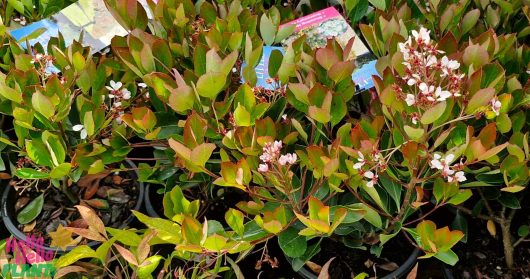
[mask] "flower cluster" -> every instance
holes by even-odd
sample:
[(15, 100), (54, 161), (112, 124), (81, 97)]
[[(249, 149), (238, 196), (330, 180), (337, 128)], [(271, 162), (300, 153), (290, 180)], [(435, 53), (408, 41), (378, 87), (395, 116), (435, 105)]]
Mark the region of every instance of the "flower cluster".
[(449, 154), (443, 157), (439, 154), (434, 154), (433, 159), (430, 163), (432, 169), (437, 169), (441, 171), (441, 175), (446, 178), (448, 182), (455, 182), (453, 181), (463, 182), (467, 180), (465, 176), (463, 171), (460, 170), (464, 164), (460, 163), (454, 166), (451, 166), (451, 163), (454, 161), (455, 157), (453, 154)]
[(460, 65), (458, 61), (450, 60), (446, 55), (439, 59), (438, 55), (443, 54), (445, 51), (438, 50), (436, 45), (431, 42), (430, 33), (426, 28), (421, 27), (419, 31), (413, 30), (412, 35), (403, 43), (398, 44), (400, 51), (403, 55), (406, 75), (402, 78), (410, 88), (409, 92), (404, 93), (401, 86), (395, 86), (396, 90), (409, 106), (417, 105), (425, 107), (429, 107), (438, 102), (442, 102), (452, 97), (457, 97), (461, 96), (461, 80), (465, 75), (458, 72)]
[(121, 105), (121, 100), (129, 100), (131, 97), (131, 92), (126, 88), (122, 88), (122, 83), (111, 80), (110, 82), (110, 86), (106, 86), (107, 90), (111, 91), (110, 92), (107, 96), (111, 99), (115, 99), (116, 100), (113, 105), (116, 107), (120, 107)]
[(377, 170), (384, 170), (386, 167), (386, 162), (383, 156), (379, 150), (374, 150), (370, 155), (371, 159), (375, 166), (373, 170), (363, 171), (362, 169), (367, 163), (363, 153), (362, 154), (359, 150), (358, 153), (357, 163), (353, 164), (353, 169), (358, 170), (367, 179), (366, 184), (368, 187), (372, 187), (377, 184), (378, 180)]
[(121, 82), (116, 82), (112, 80), (110, 82), (110, 86), (106, 86), (106, 89), (109, 90), (108, 98), (112, 101), (111, 109), (110, 109), (114, 116), (114, 119), (119, 123), (121, 123), (121, 119), (120, 116), (124, 114), (122, 106), (122, 102), (130, 99), (132, 95), (130, 91), (126, 88), (125, 88)]
[(297, 160), (297, 155), (294, 153), (288, 153), (281, 156), (281, 149), (283, 145), (281, 141), (275, 141), (266, 143), (263, 149), (263, 154), (259, 158), (263, 163), (258, 166), (258, 171), (265, 172), (269, 171), (269, 165), (275, 162), (277, 162), (282, 166), (295, 164)]

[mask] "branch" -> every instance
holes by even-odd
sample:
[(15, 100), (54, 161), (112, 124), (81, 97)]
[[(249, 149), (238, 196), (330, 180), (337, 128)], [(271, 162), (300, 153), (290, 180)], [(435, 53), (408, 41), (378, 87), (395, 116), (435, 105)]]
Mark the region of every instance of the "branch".
[(462, 206), (455, 206), (456, 208), (462, 212), (467, 214), (473, 217), (475, 217), (483, 220), (488, 221), (493, 219), (495, 222), (500, 223), (503, 221), (501, 218), (494, 216), (489, 216), (481, 214), (475, 215), (473, 214), (472, 210)]

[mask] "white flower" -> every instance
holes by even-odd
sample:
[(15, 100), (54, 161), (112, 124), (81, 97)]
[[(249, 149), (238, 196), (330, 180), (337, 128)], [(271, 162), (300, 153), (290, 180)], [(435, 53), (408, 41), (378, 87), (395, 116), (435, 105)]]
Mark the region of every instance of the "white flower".
[(455, 178), (458, 180), (456, 181), (463, 182), (467, 180), (467, 178), (465, 176), (464, 172), (462, 171), (457, 172), (455, 174)]
[(110, 82), (110, 86), (106, 86), (106, 90), (107, 89), (110, 91), (116, 91), (120, 90), (121, 86), (122, 88), (122, 83), (120, 82), (116, 82), (112, 80)]
[(368, 171), (364, 173), (364, 177), (369, 179), (370, 180), (366, 182), (366, 186), (368, 187), (372, 187), (377, 183), (378, 177), (376, 173), (375, 175), (372, 171)]
[(365, 163), (364, 155), (359, 151), (358, 152), (359, 158), (357, 160), (359, 161), (353, 165), (353, 169), (354, 169), (358, 170), (362, 168), (362, 167)]
[(421, 84), (420, 82), (419, 89), (420, 89), (422, 94), (425, 95), (429, 95), (433, 93), (435, 89), (434, 86), (430, 86), (423, 82)]
[(121, 90), (123, 99), (127, 100), (131, 98), (131, 92), (127, 89), (125, 88)]
[(283, 166), (287, 164), (291, 164), (291, 165), (295, 163), (297, 159), (297, 156), (294, 152), (293, 154), (287, 153), (289, 154), (281, 155), (279, 159), (279, 161), (278, 159), (279, 164)]
[(232, 69), (232, 73), (236, 73), (237, 71), (237, 70), (234, 66)]
[(269, 169), (268, 164), (259, 164), (258, 171), (261, 172), (267, 172)]
[(496, 116), (499, 116), (500, 114), (500, 110), (502, 106), (501, 102), (495, 97), (490, 102), (492, 109)]
[[(441, 170), (444, 168), (444, 165), (446, 161), (446, 159), (442, 159), (442, 156), (439, 154), (434, 154), (433, 159), (430, 163), (431, 163), (431, 168), (433, 168)], [(450, 155), (454, 156), (455, 155), (449, 154)]]
[(413, 115), (412, 118), (412, 123), (415, 125), (417, 125), (418, 121), (418, 116), (417, 115)]
[(146, 88), (148, 86), (144, 83), (138, 83), (138, 85), (137, 83), (138, 87), (142, 88)]
[(80, 132), (80, 136), (82, 140), (83, 139), (87, 138), (87, 132), (84, 126), (85, 125), (79, 124), (72, 126), (73, 131)]
[(283, 114), (282, 117), (282, 118), (284, 121), (287, 120), (287, 114)]
[(437, 87), (435, 92), (435, 96), (436, 96), (438, 101), (444, 101), (448, 98), (452, 96), (451, 92), (450, 92), (446, 90), (442, 90), (442, 88), (441, 87)]
[[(439, 154), (434, 154), (434, 159), (430, 162), (431, 164), (431, 168), (441, 170), (441, 174), (448, 179), (448, 182), (452, 182), (454, 178), (450, 176), (456, 173), (455, 172), (454, 170), (450, 168), (451, 163), (454, 161), (455, 157), (453, 154), (449, 154), (444, 157), (446, 158), (444, 158)], [(457, 179), (464, 179), (462, 178), (463, 172), (462, 174), (458, 174)]]
[(416, 103), (415, 96), (412, 94), (407, 94), (406, 98), (405, 100), (408, 106), (411, 106), (415, 104)]
[(120, 102), (116, 102), (112, 105), (114, 105), (114, 107), (119, 108), (117, 107), (121, 107), (122, 103)]
[(422, 43), (429, 44), (430, 42), (430, 31), (423, 27), (421, 27), (419, 32), (415, 30), (412, 31), (412, 34), (416, 41), (419, 42), (421, 41)]
[(263, 153), (260, 157), (260, 161), (267, 163), (272, 161), (276, 159), (278, 156), (282, 147), (282, 142), (280, 141), (277, 141), (273, 142), (267, 142), (263, 148)]
[(449, 60), (447, 56), (443, 56), (445, 57), (442, 57), (441, 62), (442, 67), (453, 70), (457, 70), (460, 66), (459, 62), (455, 60)]
[(436, 56), (432, 55), (429, 55), (425, 62), (425, 66), (428, 67), (433, 66), (431, 65), (436, 65), (438, 62)]
[(461, 182), (463, 182), (467, 180), (463, 171), (459, 171), (455, 173), (454, 176), (447, 176), (448, 182), (452, 182), (456, 180), (456, 181)]
[(410, 77), (404, 78), (407, 80), (407, 84), (410, 86), (411, 86), (417, 83), (421, 78), (418, 74), (412, 74), (412, 77)]
[(409, 60), (410, 56), (409, 52), (411, 43), (411, 39), (410, 37), (403, 43), (398, 43), (398, 44), (400, 51), (403, 55), (404, 60)]

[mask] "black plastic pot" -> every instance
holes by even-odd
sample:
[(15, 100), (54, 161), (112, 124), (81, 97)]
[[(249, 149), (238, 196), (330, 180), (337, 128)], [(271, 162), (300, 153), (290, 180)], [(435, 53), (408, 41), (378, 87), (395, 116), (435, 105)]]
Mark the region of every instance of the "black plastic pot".
[[(382, 279), (391, 279), (402, 278), (406, 276), (413, 268), (417, 261), (417, 259), (420, 253), (420, 249), (415, 248), (412, 252), (407, 259), (399, 268), (395, 270), (391, 273), (381, 278)], [(303, 267), (297, 272), (300, 276), (306, 279), (317, 279), (317, 275), (316, 275), (305, 267)]]
[(155, 202), (155, 198), (154, 195), (157, 195), (155, 187), (154, 188), (152, 184), (147, 184), (145, 187), (145, 192), (144, 199), (145, 209), (148, 216), (156, 218), (163, 218), (157, 212), (155, 208), (154, 204), (158, 204), (158, 206), (163, 206), (162, 204), (162, 200)]
[[(10, 234), (19, 240), (26, 241), (26, 234), (19, 230), (15, 222), (15, 203), (17, 199), (17, 194), (13, 187), (6, 186), (2, 193), (0, 204), (1, 210), (0, 215), (5, 226)], [(144, 184), (138, 180), (138, 173), (136, 165), (131, 160), (127, 160), (124, 162), (132, 168), (131, 172), (133, 172), (133, 179), (138, 181), (138, 190), (137, 202), (133, 210), (138, 211), (142, 206), (144, 199)], [(57, 254), (62, 254), (71, 251), (75, 246), (68, 247), (64, 250), (56, 247), (50, 247), (46, 245), (34, 248), (46, 251), (52, 251)], [(127, 227), (135, 218), (132, 213), (119, 227), (121, 229)], [(90, 247), (95, 247), (101, 243), (93, 240), (86, 244)]]

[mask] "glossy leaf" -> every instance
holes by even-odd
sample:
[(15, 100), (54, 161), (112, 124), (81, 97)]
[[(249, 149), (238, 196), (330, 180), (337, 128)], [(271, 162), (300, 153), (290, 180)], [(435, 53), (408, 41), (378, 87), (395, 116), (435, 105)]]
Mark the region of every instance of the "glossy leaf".
[(31, 222), (37, 218), (41, 212), (44, 204), (44, 194), (42, 194), (35, 198), (22, 209), (17, 215), (17, 220), (19, 224), (27, 224)]

